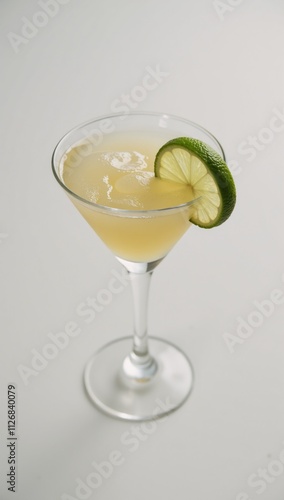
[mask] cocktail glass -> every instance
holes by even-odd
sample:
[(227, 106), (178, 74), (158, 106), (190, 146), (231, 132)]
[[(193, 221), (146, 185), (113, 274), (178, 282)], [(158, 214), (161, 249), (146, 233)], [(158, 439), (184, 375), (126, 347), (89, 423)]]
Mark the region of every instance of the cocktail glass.
[(203, 141), (212, 147), (225, 159), (222, 147), (216, 138), (209, 132), (199, 125), (184, 119), (164, 114), (140, 112), (102, 117), (76, 127), (64, 136), (55, 148), (52, 159), (52, 168), (56, 179), (79, 211), (113, 253), (121, 264), (126, 268), (132, 288), (134, 303), (134, 335), (116, 339), (106, 345), (93, 355), (86, 367), (84, 379), (87, 392), (94, 404), (106, 413), (118, 418), (132, 420), (147, 420), (160, 417), (171, 412), (179, 407), (185, 402), (193, 387), (193, 369), (187, 357), (180, 349), (169, 342), (157, 337), (147, 337), (147, 306), (150, 281), (153, 271), (191, 225), (189, 220), (196, 200), (192, 199), (183, 204), (159, 209), (124, 209), (100, 205), (78, 195), (65, 184), (63, 177), (63, 167), (66, 156), (77, 144), (81, 146), (70, 160), (73, 168), (80, 168), (80, 160), (97, 150), (104, 151), (104, 143), (111, 145), (113, 140), (113, 151), (117, 151), (117, 137), (126, 137), (135, 135), (140, 136), (142, 144), (145, 133), (157, 138), (156, 151), (166, 142), (175, 137), (193, 137)]

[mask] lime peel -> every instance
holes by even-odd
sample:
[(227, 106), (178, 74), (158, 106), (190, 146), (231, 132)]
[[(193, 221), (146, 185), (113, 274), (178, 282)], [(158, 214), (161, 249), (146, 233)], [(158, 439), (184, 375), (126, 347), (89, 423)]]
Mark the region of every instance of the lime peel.
[(161, 147), (156, 156), (154, 167), (155, 176), (162, 179), (166, 179), (184, 184), (190, 185), (193, 192), (194, 198), (199, 198), (192, 207), (192, 214), (190, 221), (194, 224), (204, 228), (210, 228), (215, 227), (225, 222), (231, 214), (235, 206), (236, 200), (236, 191), (234, 181), (230, 171), (223, 159), (215, 150), (205, 143), (195, 138), (181, 137), (170, 140)]

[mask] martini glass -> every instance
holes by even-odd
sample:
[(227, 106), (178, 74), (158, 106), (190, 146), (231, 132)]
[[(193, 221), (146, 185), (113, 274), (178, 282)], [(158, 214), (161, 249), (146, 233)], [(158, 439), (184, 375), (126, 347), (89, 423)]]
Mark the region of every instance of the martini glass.
[(145, 136), (155, 138), (156, 153), (164, 143), (173, 138), (182, 136), (193, 137), (203, 141), (212, 147), (225, 159), (223, 150), (217, 139), (209, 132), (199, 125), (184, 119), (164, 114), (140, 112), (102, 117), (74, 128), (61, 139), (54, 151), (52, 159), (52, 166), (55, 177), (75, 206), (122, 265), (126, 268), (133, 292), (134, 308), (134, 335), (116, 339), (106, 345), (93, 355), (87, 364), (84, 376), (86, 390), (90, 398), (97, 407), (106, 413), (118, 418), (130, 420), (148, 420), (161, 417), (175, 410), (185, 402), (193, 387), (193, 369), (187, 357), (178, 347), (160, 338), (147, 336), (147, 308), (150, 282), (153, 271), (192, 224), (189, 220), (196, 200), (192, 199), (185, 203), (154, 209), (129, 209), (99, 205), (91, 200), (86, 189), (86, 195), (79, 194), (64, 181), (64, 166), (68, 160), (68, 168), (80, 169), (81, 162), (97, 151), (119, 151), (118, 144), (121, 140), (124, 149), (129, 137), (139, 137), (142, 149)]

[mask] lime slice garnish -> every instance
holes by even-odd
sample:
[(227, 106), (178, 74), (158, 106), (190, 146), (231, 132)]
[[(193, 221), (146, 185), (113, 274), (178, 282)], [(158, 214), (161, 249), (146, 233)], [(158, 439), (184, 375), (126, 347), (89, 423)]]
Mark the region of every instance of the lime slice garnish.
[(231, 214), (234, 208), (236, 200), (236, 191), (233, 178), (226, 164), (220, 155), (205, 143), (193, 138), (181, 137), (169, 141), (159, 150), (156, 156), (154, 168), (156, 177), (190, 185), (192, 189), (194, 197), (198, 198), (192, 207), (193, 213), (190, 219), (192, 223), (204, 228), (211, 228), (222, 224)]

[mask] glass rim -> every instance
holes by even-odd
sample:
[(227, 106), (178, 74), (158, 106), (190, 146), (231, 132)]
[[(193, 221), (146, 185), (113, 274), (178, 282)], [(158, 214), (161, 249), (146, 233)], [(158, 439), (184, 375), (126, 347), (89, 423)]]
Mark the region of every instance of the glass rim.
[(82, 204), (93, 210), (108, 213), (108, 214), (135, 217), (148, 216), (154, 214), (158, 215), (176, 210), (187, 208), (195, 203), (201, 198), (199, 197), (182, 204), (169, 207), (153, 209), (139, 209), (133, 210), (107, 206), (98, 204), (90, 201), (80, 196), (67, 187), (61, 179), (57, 171), (55, 159), (59, 149), (63, 142), (76, 131), (95, 123), (108, 119), (114, 119), (122, 117), (127, 118), (128, 116), (133, 117), (146, 116), (174, 120), (185, 124), (190, 125), (208, 135), (220, 149), (224, 161), (226, 161), (225, 153), (221, 144), (218, 140), (212, 133), (202, 126), (195, 122), (178, 116), (166, 113), (156, 112), (139, 111), (137, 112), (130, 112), (126, 114), (122, 113), (114, 113), (110, 115), (102, 115), (96, 118), (84, 122), (72, 128), (62, 136), (54, 148), (51, 159), (52, 172), (57, 181), (67, 194), (73, 197)]

